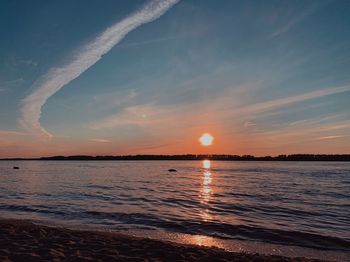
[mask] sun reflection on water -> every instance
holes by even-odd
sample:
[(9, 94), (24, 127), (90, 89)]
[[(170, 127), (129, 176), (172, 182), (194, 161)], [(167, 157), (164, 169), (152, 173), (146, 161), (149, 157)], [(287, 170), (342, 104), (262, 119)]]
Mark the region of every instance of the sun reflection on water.
[(202, 167), (205, 169), (210, 169), (211, 165), (211, 164), (210, 160), (203, 160), (202, 163)]
[(201, 246), (215, 246), (216, 242), (216, 238), (215, 240), (213, 237), (201, 235), (191, 235), (193, 236), (189, 236), (187, 240), (189, 243)]
[(201, 211), (200, 214), (203, 221), (205, 221), (212, 220), (212, 216), (209, 212), (208, 208), (212, 197), (213, 191), (211, 186), (210, 185), (212, 182), (212, 175), (210, 170), (211, 166), (211, 164), (210, 160), (203, 160), (202, 162), (203, 172), (202, 185), (200, 193), (200, 202), (207, 207)]

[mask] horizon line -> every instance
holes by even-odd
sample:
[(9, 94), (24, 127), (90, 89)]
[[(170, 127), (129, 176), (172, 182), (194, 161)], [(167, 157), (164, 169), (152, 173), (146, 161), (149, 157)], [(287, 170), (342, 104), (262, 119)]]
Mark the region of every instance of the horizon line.
[(66, 156), (60, 155), (52, 156), (30, 157), (32, 158), (24, 157), (4, 158), (0, 158), (0, 161), (23, 160), (58, 160), (56, 161), (65, 160), (80, 160), (84, 161), (97, 160), (167, 160), (205, 160), (205, 159), (217, 161), (223, 160), (223, 161), (227, 160), (231, 161), (236, 160), (251, 160), (284, 161), (350, 161), (350, 154), (307, 154), (300, 153), (296, 154), (281, 154), (272, 156), (268, 155), (262, 156), (256, 156), (247, 154), (243, 155), (231, 154), (145, 154), (123, 155), (72, 155)]

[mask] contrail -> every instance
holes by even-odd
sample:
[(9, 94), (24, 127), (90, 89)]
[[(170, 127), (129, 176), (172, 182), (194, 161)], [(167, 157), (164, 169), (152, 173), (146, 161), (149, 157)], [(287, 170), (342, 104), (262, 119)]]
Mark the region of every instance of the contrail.
[(101, 59), (103, 55), (107, 53), (127, 35), (131, 31), (144, 24), (155, 20), (161, 16), (180, 0), (152, 0), (141, 8), (127, 17), (108, 28), (95, 39), (84, 46), (70, 62), (60, 67), (51, 68), (47, 74), (46, 74), (36, 82), (37, 86), (33, 92), (22, 101), (21, 114), (20, 122), (24, 128), (35, 133), (43, 134), (49, 137), (53, 136), (41, 126), (40, 121), (42, 107), (50, 97), (70, 82), (76, 78)]

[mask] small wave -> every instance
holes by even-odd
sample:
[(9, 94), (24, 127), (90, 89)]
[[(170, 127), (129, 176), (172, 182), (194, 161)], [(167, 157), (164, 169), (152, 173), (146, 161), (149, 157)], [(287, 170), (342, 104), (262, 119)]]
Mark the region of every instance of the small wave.
[(57, 210), (56, 208), (51, 208), (47, 206), (39, 205), (30, 206), (16, 205), (0, 205), (0, 210), (9, 211), (14, 211), (38, 213), (48, 214), (52, 214), (64, 216), (67, 214), (66, 212)]
[(95, 185), (87, 185), (84, 187), (89, 188), (99, 189), (106, 190), (110, 190), (114, 188), (110, 186)]
[(295, 245), (300, 246), (325, 250), (329, 250), (350, 251), (350, 241), (335, 237), (321, 235), (304, 232), (292, 231), (287, 231), (275, 229), (255, 227), (240, 225), (234, 225), (212, 222), (201, 222), (187, 221), (173, 218), (172, 220), (161, 218), (152, 214), (134, 213), (129, 214), (116, 212), (111, 213), (94, 211), (88, 211), (84, 214), (100, 219), (113, 219), (120, 223), (127, 224), (134, 224), (143, 225), (165, 229), (169, 231), (193, 234), (202, 234), (210, 236), (225, 238), (245, 240), (260, 241), (275, 244)]

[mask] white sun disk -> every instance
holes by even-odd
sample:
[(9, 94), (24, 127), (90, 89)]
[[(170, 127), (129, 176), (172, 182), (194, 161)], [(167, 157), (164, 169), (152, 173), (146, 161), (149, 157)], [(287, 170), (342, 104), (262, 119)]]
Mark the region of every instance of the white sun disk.
[(199, 142), (202, 144), (200, 145), (207, 146), (212, 145), (214, 138), (213, 136), (208, 133), (204, 133), (206, 134), (201, 134), (203, 135), (199, 138)]

